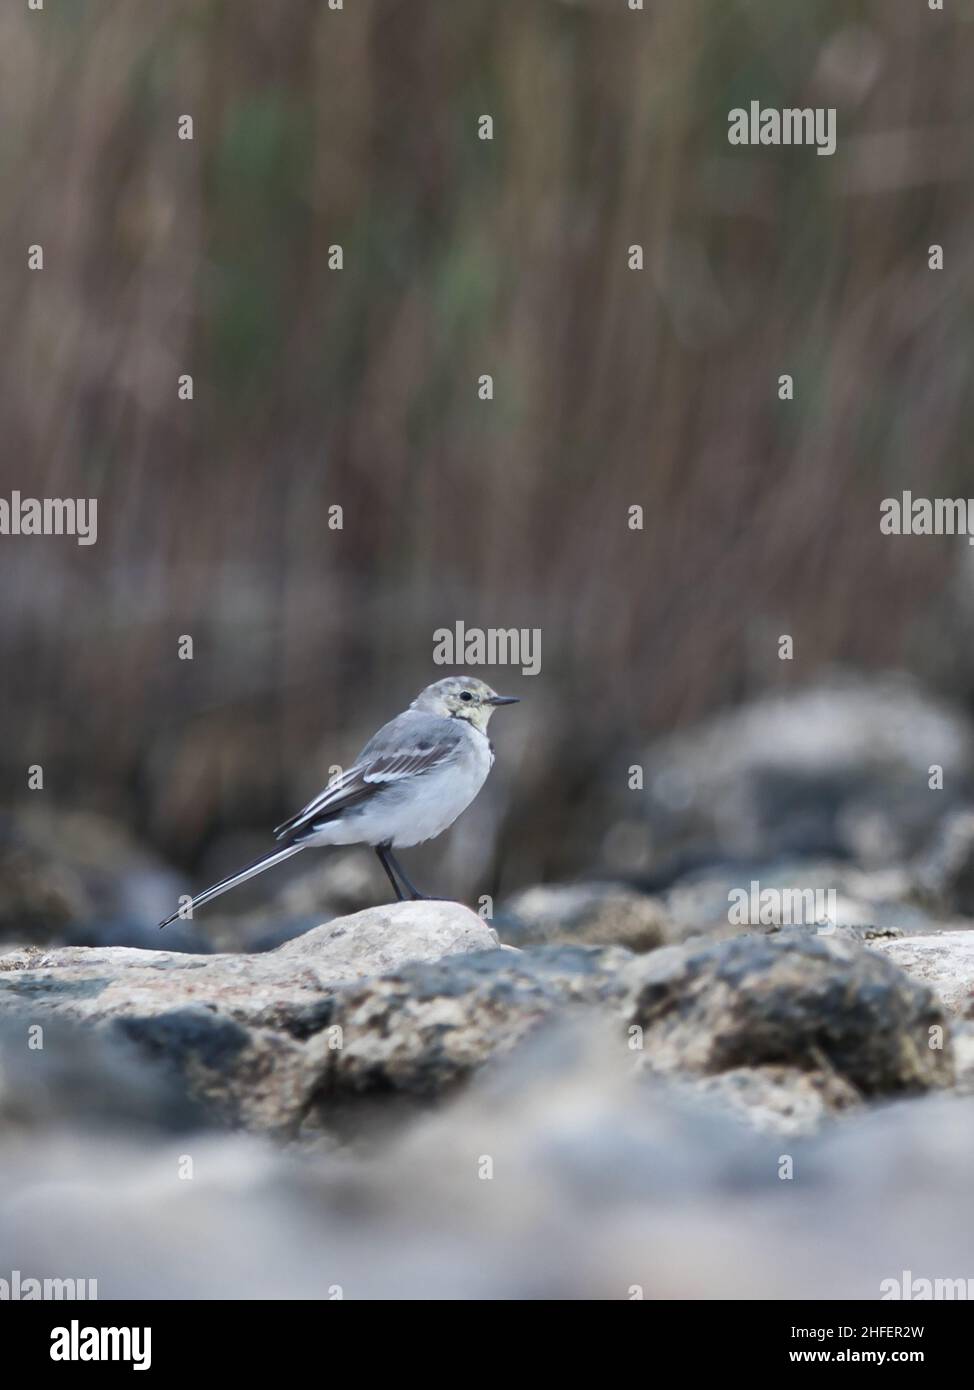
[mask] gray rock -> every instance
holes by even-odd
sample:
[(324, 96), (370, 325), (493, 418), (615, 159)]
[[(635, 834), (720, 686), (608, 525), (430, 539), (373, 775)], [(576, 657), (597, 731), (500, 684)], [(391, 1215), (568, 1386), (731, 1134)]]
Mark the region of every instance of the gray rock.
[(495, 922), (504, 939), (518, 946), (563, 942), (597, 945), (620, 945), (636, 952), (652, 950), (672, 938), (666, 913), (658, 900), (622, 885), (595, 883), (534, 886), (514, 895), (503, 904)]
[(455, 903), (394, 904), (334, 921), (265, 954), (200, 956), (132, 950), (31, 949), (0, 957), (0, 1006), (41, 1021), (64, 1018), (102, 1025), (165, 1065), (191, 1097), (221, 1122), (292, 1135), (389, 1125), (418, 1104), (444, 1096), (488, 1062), (502, 1057), (540, 1027), (587, 1005), (602, 1024), (612, 1023), (620, 1050), (631, 1059), (633, 1028), (641, 1029), (642, 1050), (635, 1061), (657, 1072), (689, 1078), (778, 1067), (817, 1075), (803, 1084), (785, 1073), (727, 1079), (722, 1090), (769, 1123), (808, 1125), (814, 1112), (847, 1105), (848, 1095), (879, 1096), (951, 1083), (950, 1039), (939, 1053), (927, 1048), (928, 1029), (944, 1019), (933, 994), (877, 954), (827, 939), (745, 937), (703, 946), (666, 947), (642, 957), (618, 947), (552, 945), (521, 952), (495, 948), (495, 934), (481, 919)]
[[(632, 758), (646, 769), (646, 786), (641, 801), (656, 868), (661, 874), (668, 856), (743, 856), (775, 859), (783, 855), (847, 857), (871, 868), (897, 864), (922, 849), (948, 809), (969, 794), (974, 751), (970, 724), (961, 711), (933, 698), (905, 677), (893, 676), (878, 681), (839, 676), (802, 690), (768, 695), (655, 743)], [(950, 788), (930, 796), (927, 785), (931, 763), (951, 768)], [(619, 793), (616, 798), (620, 822), (633, 816), (633, 793)]]
[(15, 943), (43, 943), (59, 939), (70, 924), (90, 916), (94, 910), (93, 901), (80, 874), (60, 861), (47, 850), (18, 838), (6, 838), (0, 848), (0, 941)]
[(521, 953), (495, 951), (429, 964), (413, 964), (388, 977), (367, 980), (336, 995), (328, 1023), (342, 1030), (342, 1048), (334, 1052), (329, 1084), (333, 1093), (397, 1093), (425, 1097), (439, 1095), (493, 1057), (505, 1054), (544, 1021), (561, 1015), (569, 1007), (587, 1004), (618, 1004), (625, 994), (624, 967), (633, 959), (624, 949), (552, 945)]
[(974, 1111), (968, 1099), (938, 1096), (857, 1112), (812, 1138), (760, 1134), (736, 1122), (715, 1098), (632, 1072), (632, 1055), (613, 1030), (586, 1017), (575, 1026), (544, 1029), (457, 1095), (378, 1145), (290, 1147), (284, 1152), (241, 1134), (122, 1135), (71, 1122), (19, 1133), (0, 1126), (0, 1244), (9, 1268), (34, 1276), (64, 1273), (97, 1278), (99, 1298), (594, 1299), (879, 1299), (887, 1279), (968, 1276), (974, 1201), (970, 1180)]
[(334, 999), (344, 981), (387, 974), (411, 961), (439, 961), (448, 955), (495, 947), (496, 933), (471, 911), (455, 903), (404, 903), (377, 908), (321, 926), (273, 951), (257, 955), (200, 956), (125, 948), (30, 948), (0, 956), (0, 1010), (26, 1013), (33, 1022), (67, 1019), (108, 1026), (177, 1073), (190, 1094), (223, 1121), (258, 1129), (289, 1131), (300, 1123), (332, 1067)]
[[(913, 887), (910, 875), (900, 868), (868, 872), (835, 860), (750, 861), (713, 865), (683, 876), (660, 897), (673, 940), (691, 935), (732, 936), (746, 931), (765, 932), (780, 930), (799, 919), (805, 920), (809, 930), (816, 931), (819, 917), (849, 939), (866, 940), (873, 936), (936, 929), (939, 923), (909, 898)], [(771, 889), (777, 896), (778, 907), (745, 926), (730, 919), (732, 905), (742, 891), (750, 899), (752, 887), (757, 897)]]
[(761, 1066), (734, 1069), (699, 1079), (691, 1090), (722, 1106), (746, 1123), (763, 1132), (785, 1135), (812, 1134), (835, 1115), (862, 1106), (862, 1098), (852, 1085), (834, 1072), (779, 1066)]
[[(155, 945), (151, 934), (176, 895), (177, 880), (156, 857), (137, 844), (123, 827), (91, 812), (72, 812), (42, 808), (0, 822), (0, 947), (68, 943), (80, 945)], [(169, 944), (171, 950), (207, 950), (205, 943), (195, 935), (192, 923), (181, 923)]]
[(915, 888), (918, 899), (944, 917), (974, 917), (974, 810), (964, 809), (948, 817), (927, 852), (915, 864)]
[[(152, 1015), (201, 1000), (242, 1022), (271, 1022), (278, 1026), (294, 1011), (342, 981), (381, 974), (412, 960), (437, 960), (452, 953), (495, 948), (497, 936), (483, 920), (461, 905), (449, 902), (404, 902), (374, 908), (315, 928), (267, 953), (194, 956), (160, 949), (55, 947), (49, 950), (33, 947), (0, 956), (0, 990), (17, 995), (28, 993), (37, 1008), (42, 1002), (94, 1021), (123, 1014)], [(166, 939), (157, 931), (160, 944)]]
[[(633, 963), (626, 972), (634, 984), (628, 1020), (641, 1028), (645, 1063), (657, 1072), (713, 1074), (745, 1067), (785, 1065), (835, 1074), (865, 1097), (917, 1092), (952, 1084), (953, 1064), (943, 1005), (927, 986), (909, 978), (880, 953), (826, 937), (750, 937), (663, 949)], [(929, 1046), (933, 1027), (946, 1029), (943, 1048)]]
[(206, 1119), (203, 1109), (188, 1102), (186, 1090), (163, 1071), (150, 1065), (135, 1047), (125, 1045), (108, 1030), (97, 1030), (57, 1018), (47, 1019), (40, 1026), (30, 1010), (13, 1011), (0, 1020), (0, 1131), (8, 1140), (19, 1134), (31, 1141), (44, 1132), (72, 1125), (100, 1132), (123, 1130), (131, 1136), (147, 1132), (177, 1134), (199, 1126)]
[(875, 941), (871, 946), (914, 978), (924, 982), (937, 994), (950, 1014), (974, 1019), (974, 930), (955, 930), (916, 937)]
[(974, 1023), (963, 1019), (955, 1019), (952, 1024), (951, 1032), (955, 1062), (955, 1088), (957, 1092), (966, 1095), (974, 1094)]

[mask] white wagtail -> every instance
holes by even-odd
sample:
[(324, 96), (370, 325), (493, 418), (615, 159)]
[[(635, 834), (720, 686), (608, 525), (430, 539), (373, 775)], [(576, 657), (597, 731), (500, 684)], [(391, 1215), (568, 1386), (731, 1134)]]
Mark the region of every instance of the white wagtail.
[[(477, 796), (494, 762), (494, 751), (486, 730), (495, 706), (516, 703), (518, 698), (498, 695), (482, 681), (468, 676), (451, 676), (428, 686), (405, 711), (383, 726), (365, 746), (352, 766), (273, 833), (282, 846), (209, 888), (191, 900), (189, 912), (307, 847), (364, 844), (374, 848), (400, 902), (405, 898), (399, 880), (414, 900), (427, 897), (415, 888), (391, 852), (434, 838), (447, 829)], [(188, 911), (181, 908), (159, 925), (163, 928)]]

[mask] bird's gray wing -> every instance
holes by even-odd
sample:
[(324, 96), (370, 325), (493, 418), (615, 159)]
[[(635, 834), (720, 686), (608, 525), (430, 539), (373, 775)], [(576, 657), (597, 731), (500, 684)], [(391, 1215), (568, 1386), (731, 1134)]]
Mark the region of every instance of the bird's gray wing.
[(298, 813), (275, 829), (275, 839), (293, 841), (372, 797), (386, 787), (445, 766), (456, 757), (462, 745), (463, 731), (456, 721), (410, 710), (390, 721), (366, 744), (353, 765), (336, 778)]

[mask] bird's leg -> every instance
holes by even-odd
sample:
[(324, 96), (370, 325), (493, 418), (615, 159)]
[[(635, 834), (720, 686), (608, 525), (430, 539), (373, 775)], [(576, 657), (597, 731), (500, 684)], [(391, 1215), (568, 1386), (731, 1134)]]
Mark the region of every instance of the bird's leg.
[(392, 857), (388, 846), (376, 846), (375, 851), (384, 870), (392, 885), (396, 895), (397, 901), (404, 901), (404, 895), (401, 890), (389, 861)]
[(397, 875), (410, 894), (413, 900), (425, 900), (430, 901), (434, 900), (430, 896), (420, 892), (410, 880), (399, 862), (393, 855), (390, 848), (386, 848), (386, 854)]

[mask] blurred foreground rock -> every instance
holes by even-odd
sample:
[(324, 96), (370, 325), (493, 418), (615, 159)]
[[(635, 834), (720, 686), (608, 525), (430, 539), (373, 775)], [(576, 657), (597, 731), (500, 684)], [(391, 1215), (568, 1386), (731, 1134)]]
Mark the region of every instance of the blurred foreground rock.
[[(408, 1299), (879, 1298), (889, 1278), (968, 1276), (974, 1207), (969, 1158), (974, 1144), (974, 1104), (951, 1096), (913, 1100), (853, 1114), (811, 1138), (760, 1134), (742, 1126), (706, 1093), (635, 1072), (614, 1030), (581, 1020), (538, 1033), (507, 1060), (481, 1074), (462, 1095), (409, 1123), (379, 1146), (314, 1144), (282, 1151), (248, 1135), (187, 1133), (180, 1115), (160, 1110), (154, 1131), (125, 1123), (125, 1106), (140, 1107), (138, 1071), (101, 1116), (86, 1116), (72, 1095), (78, 1069), (49, 1063), (49, 1100), (38, 1109), (29, 1096), (39, 1072), (7, 1034), (0, 1034), (0, 1118), (16, 1111), (20, 1122), (0, 1124), (0, 1247), (9, 1266), (29, 1274), (97, 1278), (99, 1299), (156, 1297)], [(111, 1090), (118, 1071), (89, 1053), (90, 1093)], [(79, 1040), (52, 1028), (48, 1047), (71, 1049)], [(142, 1064), (145, 1093), (155, 1095), (155, 1073)]]

